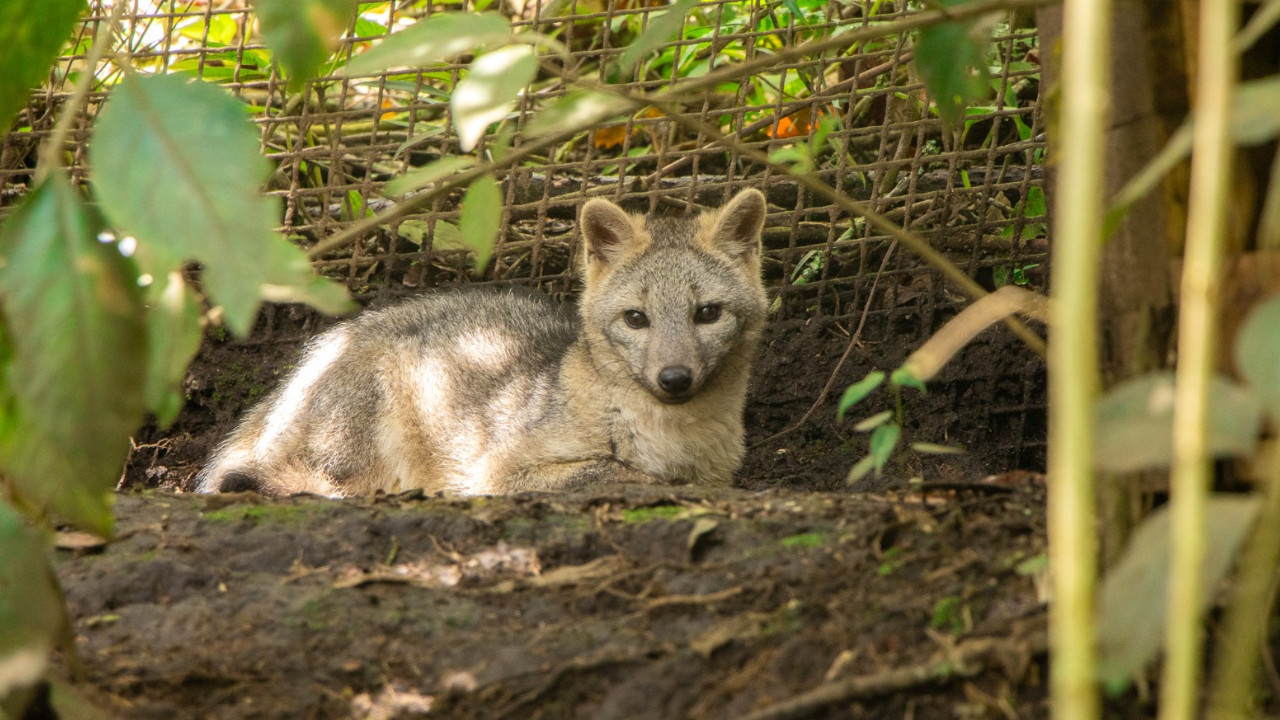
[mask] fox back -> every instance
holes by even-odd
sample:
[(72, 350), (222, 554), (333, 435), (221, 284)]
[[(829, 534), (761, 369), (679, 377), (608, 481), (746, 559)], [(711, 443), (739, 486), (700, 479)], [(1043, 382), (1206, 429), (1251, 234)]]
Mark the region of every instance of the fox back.
[(457, 494), (493, 494), (574, 487), (611, 479), (728, 485), (744, 454), (742, 416), (750, 370), (766, 315), (766, 297), (760, 277), (760, 235), (767, 206), (760, 192), (747, 189), (720, 210), (683, 218), (634, 217), (602, 198), (584, 204), (579, 221), (586, 248), (582, 265), (585, 287), (576, 316), (539, 293), (470, 290), (433, 293), (342, 323), (310, 342), (298, 366), (274, 393), (252, 409), (212, 457), (197, 481), (202, 492), (254, 489), (269, 494), (308, 492), (337, 496), (418, 488)]

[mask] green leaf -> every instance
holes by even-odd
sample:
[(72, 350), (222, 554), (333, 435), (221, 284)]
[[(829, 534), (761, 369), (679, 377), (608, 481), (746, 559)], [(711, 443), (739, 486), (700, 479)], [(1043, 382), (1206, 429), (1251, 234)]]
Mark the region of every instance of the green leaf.
[(504, 124), (499, 126), (496, 133), (487, 141), (484, 151), (492, 162), (502, 164), (510, 152), (515, 133), (515, 129), (512, 124)]
[(851, 407), (865, 398), (874, 390), (882, 384), (886, 376), (885, 372), (876, 370), (868, 373), (863, 379), (849, 386), (842, 395), (837, 406), (837, 420), (843, 420), (844, 415)]
[(388, 34), (388, 27), (383, 24), (362, 16), (357, 16), (353, 29), (353, 35), (357, 37), (364, 38), (379, 37)]
[(917, 442), (910, 445), (911, 449), (922, 454), (936, 455), (953, 454), (964, 454), (965, 450), (961, 447), (922, 442)]
[[(1140, 376), (1124, 382), (1111, 389), (1097, 404), (1095, 434), (1095, 466), (1104, 471), (1122, 473), (1153, 467), (1169, 467), (1172, 459), (1172, 429), (1174, 405), (1174, 377), (1172, 372), (1159, 372)], [(1262, 409), (1252, 391), (1221, 376), (1212, 378), (1208, 399), (1208, 449), (1214, 457), (1250, 455), (1256, 445), (1262, 422)]]
[[(427, 234), (430, 229), (430, 225), (425, 221), (417, 219), (407, 219), (400, 222), (395, 229), (395, 233), (401, 237), (408, 240), (420, 248), (422, 247)], [(390, 230), (390, 225), (380, 226), (384, 230)]]
[(304, 82), (316, 76), (337, 47), (342, 34), (355, 15), (357, 0), (255, 0), (255, 8), (264, 38), (284, 70), (291, 91), (298, 91)]
[[(939, 114), (945, 125), (953, 129), (963, 120), (965, 107), (973, 101), (982, 97), (988, 86), (988, 73), (984, 46), (972, 36), (973, 23), (941, 23), (921, 28), (915, 50), (915, 63), (928, 91), (935, 101)], [(960, 4), (955, 0), (942, 2), (945, 6)]]
[(894, 370), (890, 378), (891, 383), (900, 387), (910, 387), (918, 390), (923, 393), (926, 392), (926, 387), (923, 381), (919, 379), (911, 369), (906, 366), (902, 366)]
[(57, 644), (61, 634), (68, 625), (66, 607), (46, 555), (48, 545), (42, 537), (26, 525), (14, 509), (0, 500), (0, 700), (14, 690), (31, 685), (43, 678), (50, 652)]
[(451, 99), (453, 119), (460, 147), (465, 152), (472, 150), (483, 136), (488, 126), (503, 119), (512, 109), (522, 90), (527, 87), (537, 74), (538, 66), (534, 48), (526, 45), (513, 45), (490, 52), (474, 60), (466, 77), (457, 84)]
[[(1026, 285), (1031, 281), (1026, 272), (1037, 267), (1040, 263), (1031, 263), (1020, 267), (1013, 268), (1012, 272), (1012, 276), (1014, 284), (1022, 286)], [(1024, 230), (1034, 227), (1032, 225), (1028, 225)], [(1042, 233), (1044, 225), (1039, 226)], [(1024, 236), (1027, 234), (1024, 231)]]
[(1014, 569), (1017, 574), (1025, 576), (1031, 576), (1043, 574), (1049, 570), (1049, 558), (1047, 552), (1042, 552), (1032, 557), (1025, 559), (1017, 564)]
[(202, 335), (199, 303), (180, 272), (173, 271), (162, 282), (158, 280), (151, 285), (147, 311), (148, 353), (146, 388), (147, 404), (156, 416), (157, 424), (166, 429), (171, 424), (184, 405), (183, 382), (187, 368), (200, 346)]
[(1253, 391), (1258, 394), (1265, 408), (1274, 419), (1280, 419), (1280, 296), (1274, 296), (1253, 309), (1244, 322), (1237, 336), (1235, 351), (1236, 366)]
[(49, 687), (49, 704), (59, 718), (75, 718), (75, 720), (111, 720), (111, 716), (96, 706), (81, 693), (74, 685), (52, 673), (48, 675)]
[(815, 164), (810, 146), (806, 145), (779, 148), (769, 153), (768, 161), (773, 164), (787, 166), (792, 172), (801, 173), (809, 173), (814, 169)]
[(572, 92), (551, 102), (534, 116), (525, 128), (525, 133), (531, 137), (551, 132), (566, 133), (588, 128), (625, 113), (631, 107), (626, 101), (616, 96), (597, 91), (583, 90)]
[(63, 45), (68, 39), (87, 3), (83, 0), (45, 0), (35, 3), (24, 0), (0, 0), (0, 68), (0, 128), (8, 128), (14, 116), (28, 101), (31, 89), (43, 81)]
[(433, 250), (465, 250), (468, 246), (458, 225), (444, 221), (437, 221), (434, 229), (431, 246)]
[[(429, 224), (425, 221), (418, 219), (404, 219), (395, 228), (394, 233), (404, 239), (408, 240), (418, 247), (422, 247), (426, 235), (429, 230)], [(385, 231), (391, 232), (391, 228), (390, 224), (378, 226)]]
[(464, 242), (476, 255), (475, 274), (480, 274), (488, 265), (502, 220), (502, 198), (500, 186), (491, 175), (484, 175), (474, 180), (464, 196), (458, 226)]
[[(256, 258), (261, 265), (263, 283), (255, 288), (263, 300), (278, 303), (305, 303), (326, 314), (337, 315), (348, 313), (356, 308), (345, 287), (315, 274), (305, 253), (273, 232), (271, 241), (257, 248)], [(241, 285), (247, 293), (253, 288), (251, 284), (233, 276), (241, 267), (236, 263), (224, 262), (213, 264), (206, 260), (205, 280), (206, 287)], [(252, 310), (245, 317), (247, 323), (242, 327), (247, 333), (253, 318)], [(233, 323), (232, 330), (239, 332)], [(242, 252), (251, 249), (242, 247)]]
[(846, 483), (852, 484), (861, 480), (875, 468), (875, 458), (870, 455), (868, 455), (857, 462), (850, 470), (846, 477)]
[(110, 533), (109, 495), (119, 476), (129, 447), (128, 438), (144, 420), (143, 389), (146, 342), (141, 300), (134, 269), (113, 244), (98, 242), (99, 222), (61, 172), (56, 172), (8, 219), (0, 233), (0, 289), (13, 356), (5, 369), (4, 384), (11, 398), (18, 423), (0, 441), (0, 456), (23, 502), (50, 509), (69, 521), (103, 535)]
[(858, 432), (867, 432), (880, 426), (892, 418), (893, 414), (893, 410), (887, 410), (869, 417), (861, 421), (854, 426), (854, 430)]
[(388, 37), (375, 47), (351, 60), (342, 71), (347, 75), (367, 75), (381, 73), (394, 68), (417, 68), (448, 59), (481, 46), (509, 42), (512, 38), (510, 25), (502, 16), (492, 13), (440, 12)]
[(1035, 218), (1044, 217), (1047, 213), (1047, 204), (1043, 188), (1036, 186), (1029, 188), (1023, 203), (1023, 214), (1025, 218)]
[(430, 164), (413, 170), (387, 183), (384, 194), (398, 196), (443, 179), (458, 172), (474, 166), (476, 162), (475, 158), (468, 156), (446, 156)]
[(870, 455), (873, 459), (875, 470), (878, 475), (893, 452), (900, 438), (901, 426), (895, 423), (881, 425), (872, 433), (870, 445)]
[(1280, 104), (1280, 76), (1274, 75), (1261, 79), (1242, 82), (1237, 87), (1233, 103), (1232, 134), (1236, 141), (1242, 145), (1253, 146), (1275, 139), (1280, 132), (1280, 113), (1276, 112)]
[(269, 163), (258, 153), (259, 136), (248, 122), (244, 106), (222, 90), (199, 82), (191, 83), (174, 76), (134, 75), (127, 77), (114, 91), (100, 114), (89, 153), (94, 186), (108, 220), (139, 239), (137, 261), (152, 277), (163, 278), (187, 261), (204, 263), (203, 283), (212, 298), (222, 306), (228, 326), (237, 334), (247, 334), (260, 300), (308, 302), (325, 312), (341, 312), (351, 307), (343, 289), (315, 275), (305, 254), (273, 231), (280, 217), (279, 201), (261, 194), (258, 187), (270, 175)]
[(617, 72), (625, 76), (630, 74), (635, 64), (651, 52), (674, 38), (683, 26), (686, 14), (697, 4), (697, 0), (677, 0), (661, 13), (656, 12), (650, 13), (647, 28), (626, 49), (620, 57), (616, 66)]
[[(1122, 556), (1104, 579), (1099, 596), (1098, 623), (1099, 678), (1110, 686), (1123, 686), (1154, 658), (1162, 643), (1167, 605), (1171, 527), (1167, 507), (1153, 512), (1134, 532)], [(1211, 604), (1216, 588), (1233, 565), (1238, 550), (1252, 524), (1258, 508), (1257, 499), (1249, 497), (1219, 495), (1210, 499), (1206, 508), (1206, 523), (1203, 536), (1207, 544), (1203, 567), (1201, 598), (1205, 610)]]

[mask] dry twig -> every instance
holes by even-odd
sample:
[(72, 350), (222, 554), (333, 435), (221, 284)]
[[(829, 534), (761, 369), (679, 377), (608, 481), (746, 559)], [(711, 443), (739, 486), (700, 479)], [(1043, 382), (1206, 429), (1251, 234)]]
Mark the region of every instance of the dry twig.
[(786, 720), (807, 717), (822, 709), (839, 703), (885, 695), (923, 686), (938, 684), (979, 675), (994, 661), (1002, 657), (1031, 654), (1041, 654), (1047, 651), (1047, 635), (1041, 630), (1028, 637), (1002, 638), (997, 639), (985, 638), (962, 641), (949, 651), (930, 661), (919, 665), (897, 668), (826, 683), (789, 700), (766, 707), (747, 716), (743, 720)]

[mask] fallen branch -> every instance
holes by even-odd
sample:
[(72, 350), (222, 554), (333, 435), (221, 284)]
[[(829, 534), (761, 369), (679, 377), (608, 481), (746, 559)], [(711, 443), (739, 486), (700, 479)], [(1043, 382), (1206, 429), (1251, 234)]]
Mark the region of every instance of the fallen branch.
[(1043, 631), (1037, 631), (1028, 636), (996, 639), (984, 638), (960, 642), (955, 648), (924, 664), (893, 669), (868, 675), (863, 675), (823, 684), (792, 699), (770, 706), (746, 716), (743, 720), (786, 720), (811, 716), (820, 709), (844, 702), (881, 696), (921, 686), (943, 684), (959, 679), (973, 677), (985, 671), (989, 665), (1003, 657), (1046, 653), (1048, 647), (1047, 634)]

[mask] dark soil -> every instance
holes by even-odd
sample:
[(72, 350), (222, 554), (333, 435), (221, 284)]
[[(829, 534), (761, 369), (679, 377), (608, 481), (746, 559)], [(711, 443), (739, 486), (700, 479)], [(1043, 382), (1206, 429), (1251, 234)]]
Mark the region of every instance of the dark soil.
[(205, 496), (129, 492), (118, 498), (119, 539), (102, 548), (60, 552), (58, 571), (69, 600), (92, 699), (125, 718), (630, 718), (1045, 717), (1043, 599), (1038, 591), (1045, 541), (1041, 486), (1035, 478), (1021, 473), (972, 490), (896, 498), (840, 493), (701, 491), (647, 487), (605, 488), (594, 493), (471, 499), (397, 497), (338, 502), (314, 498), (267, 500), (252, 494)]
[[(188, 377), (188, 404), (171, 429), (140, 432), (117, 500), (119, 538), (104, 546), (59, 552), (58, 571), (70, 603), (90, 697), (122, 718), (627, 718), (1044, 717), (1043, 496), (1037, 470), (1043, 467), (1043, 371), (1038, 361), (1001, 330), (988, 331), (958, 357), (924, 395), (907, 393), (904, 440), (963, 445), (967, 455), (899, 455), (881, 477), (847, 485), (847, 470), (867, 452), (867, 435), (835, 420), (834, 404), (844, 388), (870, 370), (895, 368), (943, 318), (922, 316), (901, 302), (849, 342), (857, 321), (820, 316), (775, 321), (766, 336), (747, 413), (749, 453), (735, 490), (605, 487), (590, 493), (463, 499), (404, 496), (338, 501), (310, 498), (268, 500), (249, 493), (206, 497), (184, 494), (204, 459), (244, 408), (270, 391), (306, 339), (333, 321), (293, 306), (268, 306), (251, 338), (237, 341), (210, 334)], [(894, 406), (893, 396), (880, 391), (858, 407), (857, 419)]]

